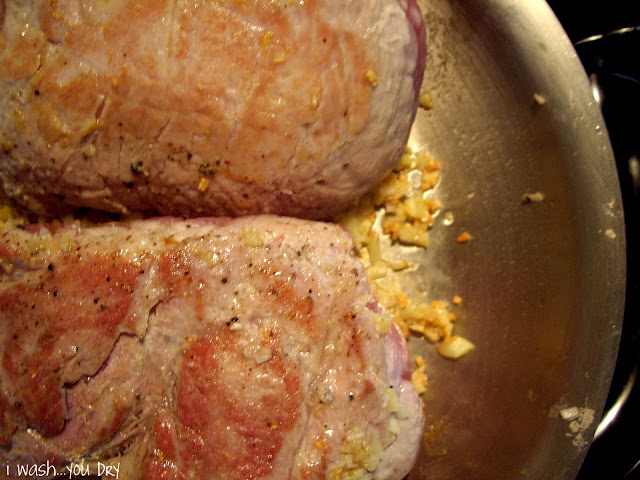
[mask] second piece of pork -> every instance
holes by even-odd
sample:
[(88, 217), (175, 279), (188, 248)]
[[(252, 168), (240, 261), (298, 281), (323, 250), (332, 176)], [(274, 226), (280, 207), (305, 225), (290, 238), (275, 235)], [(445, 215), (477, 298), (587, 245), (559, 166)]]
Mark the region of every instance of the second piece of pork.
[(41, 465), (48, 461), (61, 471), (69, 462), (118, 466), (121, 479), (322, 479), (365, 478), (397, 480), (407, 474), (416, 457), (423, 429), (422, 405), (411, 384), (406, 343), (395, 327), (391, 327), (369, 289), (363, 267), (351, 253), (352, 243), (347, 234), (335, 225), (261, 215), (233, 220), (201, 219), (190, 221), (160, 219), (88, 228), (74, 226), (7, 228), (0, 231), (0, 363), (0, 459), (4, 462), (0, 474), (17, 474), (18, 465)]

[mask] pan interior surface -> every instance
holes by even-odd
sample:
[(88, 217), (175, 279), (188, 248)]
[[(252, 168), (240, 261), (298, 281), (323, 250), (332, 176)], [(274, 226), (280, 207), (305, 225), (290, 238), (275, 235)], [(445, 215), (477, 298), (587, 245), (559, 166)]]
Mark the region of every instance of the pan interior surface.
[[(431, 246), (416, 258), (420, 264), (414, 280), (434, 298), (463, 297), (464, 303), (455, 311), (460, 319), (455, 332), (473, 341), (477, 349), (455, 362), (439, 357), (434, 349), (413, 338), (409, 342), (412, 353), (420, 353), (427, 361), (428, 390), (425, 395), (426, 431), (420, 458), (409, 479), (453, 479), (575, 478), (601, 416), (615, 363), (621, 328), (625, 285), (624, 221), (616, 170), (606, 128), (584, 72), (572, 46), (547, 4), (541, 0), (432, 0), (419, 2), (426, 21), (428, 58), (423, 90), (432, 96), (434, 109), (420, 111), (408, 145), (428, 152), (443, 163), (442, 178), (435, 194), (455, 220), (447, 226), (442, 214), (431, 232)], [(463, 245), (454, 240), (465, 230), (474, 237)]]

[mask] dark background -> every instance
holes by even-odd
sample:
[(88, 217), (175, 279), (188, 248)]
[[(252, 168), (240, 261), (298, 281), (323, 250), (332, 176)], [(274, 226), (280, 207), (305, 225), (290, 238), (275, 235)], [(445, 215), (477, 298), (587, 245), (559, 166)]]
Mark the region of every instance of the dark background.
[(547, 0), (573, 43), (586, 71), (603, 93), (601, 107), (611, 140), (619, 175), (625, 214), (628, 265), (627, 272), (627, 298), (620, 350), (605, 412), (625, 396), (625, 391), (630, 392), (612, 423), (592, 444), (577, 480), (599, 480), (640, 479), (640, 380), (634, 380), (640, 365), (640, 173), (636, 169), (640, 155), (640, 0), (614, 0), (593, 2), (568, 0)]

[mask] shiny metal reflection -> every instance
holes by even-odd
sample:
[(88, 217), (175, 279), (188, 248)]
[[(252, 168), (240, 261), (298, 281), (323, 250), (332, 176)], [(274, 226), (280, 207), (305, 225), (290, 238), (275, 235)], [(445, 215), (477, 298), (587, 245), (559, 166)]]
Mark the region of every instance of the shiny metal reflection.
[(603, 417), (594, 434), (594, 440), (601, 436), (610, 426), (615, 420), (627, 401), (633, 389), (638, 376), (638, 370), (636, 366), (632, 372), (622, 391), (615, 402)]
[(590, 78), (592, 94), (597, 104), (601, 107), (604, 99), (604, 93), (602, 89), (598, 83), (597, 74), (592, 74), (588, 77)]

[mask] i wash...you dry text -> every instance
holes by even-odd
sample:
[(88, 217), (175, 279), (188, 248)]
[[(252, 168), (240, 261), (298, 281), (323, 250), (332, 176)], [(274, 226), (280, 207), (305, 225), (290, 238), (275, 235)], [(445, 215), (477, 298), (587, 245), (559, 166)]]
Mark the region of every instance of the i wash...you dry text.
[(104, 479), (109, 478), (114, 478), (118, 480), (120, 465), (106, 465), (98, 462), (96, 472), (90, 472), (89, 465), (79, 464), (71, 464), (58, 469), (48, 461), (46, 463), (38, 464), (20, 464), (6, 465), (6, 476), (38, 478), (63, 477), (74, 478), (96, 474)]

